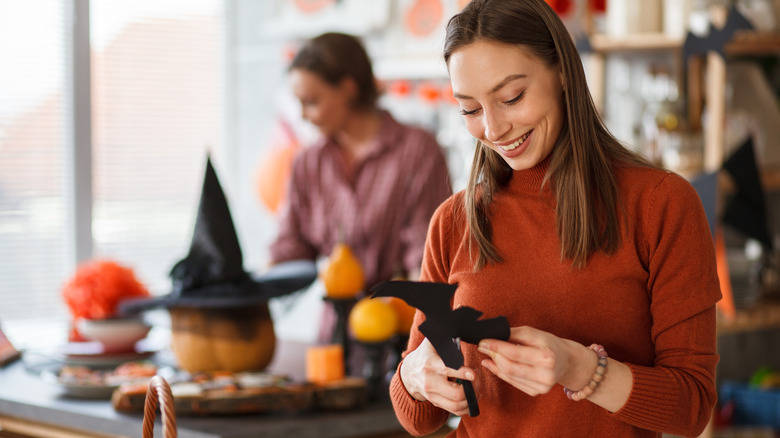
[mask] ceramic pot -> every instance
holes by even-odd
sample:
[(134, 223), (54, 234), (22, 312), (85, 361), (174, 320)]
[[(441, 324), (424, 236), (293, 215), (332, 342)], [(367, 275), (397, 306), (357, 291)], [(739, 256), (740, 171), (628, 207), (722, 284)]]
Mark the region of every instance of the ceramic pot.
[(76, 327), (80, 334), (86, 339), (99, 342), (103, 345), (105, 353), (112, 353), (131, 352), (135, 351), (135, 343), (146, 337), (152, 327), (140, 318), (119, 318), (97, 319), (87, 319), (81, 318), (76, 321)]

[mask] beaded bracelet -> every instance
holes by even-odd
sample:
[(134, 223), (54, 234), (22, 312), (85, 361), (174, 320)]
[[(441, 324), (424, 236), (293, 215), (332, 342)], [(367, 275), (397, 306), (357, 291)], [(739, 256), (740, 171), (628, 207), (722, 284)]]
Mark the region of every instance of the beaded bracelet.
[(594, 373), (589, 382), (585, 387), (578, 391), (573, 391), (564, 387), (564, 391), (568, 398), (575, 401), (583, 400), (591, 396), (602, 380), (606, 371), (607, 361), (608, 356), (606, 351), (603, 346), (597, 344), (593, 344), (587, 347), (597, 353), (598, 359), (598, 363)]

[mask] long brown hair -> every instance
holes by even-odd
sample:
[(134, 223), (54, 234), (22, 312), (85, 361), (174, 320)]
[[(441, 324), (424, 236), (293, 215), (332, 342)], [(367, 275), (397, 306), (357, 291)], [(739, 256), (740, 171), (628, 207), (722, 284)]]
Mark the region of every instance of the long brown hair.
[[(454, 51), (478, 40), (487, 40), (520, 45), (529, 53), (550, 67), (556, 68), (562, 73), (564, 86), (564, 122), (558, 141), (551, 154), (549, 167), (543, 184), (550, 184), (556, 203), (556, 219), (562, 259), (570, 259), (575, 268), (584, 267), (590, 255), (599, 250), (612, 255), (621, 245), (620, 218), (622, 213), (613, 166), (617, 164), (652, 166), (647, 160), (626, 148), (606, 129), (592, 101), (579, 55), (568, 31), (556, 13), (542, 0), (473, 0), (448, 22), (443, 57), (447, 63)], [(489, 207), (494, 193), (508, 182), (514, 172), (496, 152), (477, 142), (465, 199), (466, 216), (472, 240), (478, 250), (475, 271), (488, 264), (503, 261), (493, 242)]]

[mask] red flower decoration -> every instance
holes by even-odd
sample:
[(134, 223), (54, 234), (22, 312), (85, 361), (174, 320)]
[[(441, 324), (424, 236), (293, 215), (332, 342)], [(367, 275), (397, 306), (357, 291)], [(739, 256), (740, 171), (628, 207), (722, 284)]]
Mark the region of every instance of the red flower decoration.
[(120, 265), (115, 262), (106, 260), (96, 260), (79, 266), (73, 278), (65, 284), (62, 290), (62, 295), (74, 319), (82, 318), (93, 319), (103, 319), (116, 316), (117, 304), (124, 299), (132, 297), (148, 297), (150, 294), (147, 288), (137, 280), (132, 269)]

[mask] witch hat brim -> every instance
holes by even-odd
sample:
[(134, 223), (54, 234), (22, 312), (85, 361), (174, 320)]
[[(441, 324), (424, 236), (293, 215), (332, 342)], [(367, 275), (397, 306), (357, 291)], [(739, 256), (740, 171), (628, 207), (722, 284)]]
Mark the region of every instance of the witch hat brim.
[(313, 261), (305, 260), (296, 260), (282, 263), (275, 265), (261, 275), (249, 275), (245, 281), (237, 284), (233, 283), (219, 283), (203, 286), (186, 294), (177, 295), (173, 294), (152, 298), (130, 299), (120, 302), (118, 311), (120, 315), (128, 315), (155, 308), (185, 307), (206, 308), (223, 308), (249, 306), (262, 304), (275, 297), (282, 296), (303, 289), (312, 283), (317, 277), (316, 265)]
[(172, 268), (170, 275), (172, 282), (172, 292), (168, 295), (152, 298), (126, 300), (119, 304), (119, 314), (133, 313), (156, 307), (237, 307), (265, 302), (271, 298), (300, 290), (313, 282), (318, 275), (313, 261), (293, 261), (280, 264), (260, 276), (252, 275), (244, 270), (241, 250), (226, 198), (210, 159), (207, 158), (205, 176), (189, 253)]

